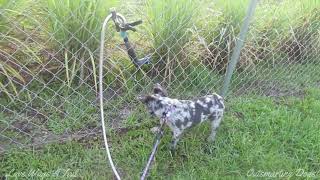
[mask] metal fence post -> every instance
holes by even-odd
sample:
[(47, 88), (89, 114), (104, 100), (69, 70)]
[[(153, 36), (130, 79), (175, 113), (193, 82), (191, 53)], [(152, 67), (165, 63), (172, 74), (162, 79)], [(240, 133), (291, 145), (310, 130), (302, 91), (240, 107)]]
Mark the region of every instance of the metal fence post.
[(224, 98), (225, 97), (229, 87), (232, 76), (233, 73), (240, 56), (240, 53), (244, 43), (251, 19), (255, 11), (256, 6), (258, 2), (258, 0), (251, 0), (250, 4), (248, 8), (246, 16), (243, 23), (240, 31), (239, 36), (236, 42), (235, 47), (229, 62), (224, 80), (223, 85), (221, 92), (221, 94)]

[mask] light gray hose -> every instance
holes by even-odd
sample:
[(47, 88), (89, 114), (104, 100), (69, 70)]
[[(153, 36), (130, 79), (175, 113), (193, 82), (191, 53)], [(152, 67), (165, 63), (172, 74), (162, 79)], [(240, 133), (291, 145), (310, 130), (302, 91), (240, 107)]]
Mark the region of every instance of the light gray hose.
[(100, 51), (99, 68), (99, 91), (100, 107), (100, 111), (102, 127), (103, 133), (104, 143), (106, 150), (109, 162), (115, 175), (118, 180), (122, 180), (121, 179), (117, 171), (112, 159), (108, 144), (106, 133), (104, 116), (103, 95), (103, 67), (104, 51), (105, 33), (107, 25), (112, 16), (112, 14), (110, 14), (110, 15), (106, 17), (105, 21), (104, 21), (101, 33)]

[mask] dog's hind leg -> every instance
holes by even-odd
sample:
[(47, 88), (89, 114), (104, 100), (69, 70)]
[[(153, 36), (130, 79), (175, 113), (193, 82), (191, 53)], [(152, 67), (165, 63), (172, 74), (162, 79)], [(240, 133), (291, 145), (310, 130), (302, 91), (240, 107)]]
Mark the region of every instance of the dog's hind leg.
[(223, 113), (220, 114), (215, 116), (211, 116), (210, 119), (211, 117), (210, 121), (211, 119), (211, 133), (209, 137), (208, 136), (208, 141), (210, 142), (214, 142), (217, 130), (220, 125), (221, 121), (222, 121)]

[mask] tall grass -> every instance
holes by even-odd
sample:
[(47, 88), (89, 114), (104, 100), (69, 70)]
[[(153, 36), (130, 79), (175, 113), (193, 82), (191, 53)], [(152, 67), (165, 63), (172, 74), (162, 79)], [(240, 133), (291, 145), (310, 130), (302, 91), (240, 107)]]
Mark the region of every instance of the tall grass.
[(64, 61), (65, 65), (65, 73), (68, 84), (71, 85), (76, 77), (81, 82), (87, 81), (89, 75), (96, 85), (97, 78), (96, 75), (96, 56), (99, 45), (100, 39), (101, 25), (105, 16), (109, 13), (109, 9), (117, 4), (118, 0), (46, 0), (46, 8), (49, 19), (50, 28), (49, 29), (50, 34), (49, 35), (55, 38), (51, 40), (55, 45), (55, 49), (62, 54), (65, 59)]
[(183, 56), (187, 44), (191, 37), (189, 29), (192, 28), (195, 18), (195, 16), (198, 11), (198, 2), (190, 0), (148, 0), (146, 4), (147, 13), (148, 17), (149, 29), (153, 43), (153, 47), (156, 51), (154, 57), (155, 62), (157, 71), (161, 74), (170, 82), (171, 80), (171, 76), (175, 68), (186, 60)]
[(0, 94), (3, 93), (8, 96), (11, 100), (18, 95), (18, 86), (25, 84), (31, 77), (33, 74), (32, 69), (35, 69), (28, 66), (33, 64), (33, 67), (42, 62), (41, 60), (35, 52), (29, 45), (28, 43), (24, 41), (26, 34), (21, 33), (21, 29), (26, 25), (27, 16), (25, 14), (28, 5), (32, 6), (33, 5), (32, 1), (26, 0), (0, 0)]
[(204, 11), (204, 15), (205, 17), (202, 23), (199, 24), (202, 26), (199, 33), (203, 40), (202, 45), (204, 45), (206, 49), (201, 56), (203, 63), (212, 69), (216, 70), (217, 72), (222, 73), (225, 71), (228, 61), (229, 57), (231, 56), (232, 50), (235, 44), (236, 37), (240, 31), (240, 27), (244, 18), (249, 1), (247, 0), (239, 0), (235, 1), (231, 0), (216, 0), (211, 2), (210, 6), (208, 11)]
[(5, 33), (5, 31), (7, 31), (10, 26), (10, 20), (13, 20), (15, 16), (13, 16), (13, 14), (17, 15), (16, 12), (17, 12), (16, 9), (22, 7), (24, 3), (24, 1), (20, 0), (12, 1), (14, 0), (0, 0), (0, 30), (1, 34)]
[[(320, 17), (319, 13), (320, 1), (315, 0), (305, 1), (293, 0), (275, 1), (271, 0), (269, 1), (260, 1), (259, 5), (256, 10), (245, 45), (241, 52), (240, 61), (237, 69), (246, 69), (260, 62), (272, 60), (273, 65), (277, 62), (292, 62), (297, 61), (302, 62), (308, 59), (316, 58), (319, 45), (319, 27)], [(208, 66), (218, 72), (224, 72), (231, 54), (244, 17), (250, 0), (241, 0), (237, 1), (227, 0), (216, 0), (211, 3), (209, 14), (204, 22), (200, 23), (202, 25), (200, 33), (205, 42), (201, 57), (203, 62)]]
[(312, 0), (308, 1), (293, 1), (298, 7), (296, 16), (298, 20), (297, 23), (290, 25), (290, 31), (289, 35), (282, 40), (282, 44), (281, 48), (286, 54), (288, 58), (295, 62), (305, 63), (307, 59), (313, 59), (317, 57), (318, 50), (320, 47), (319, 43), (320, 35), (319, 28), (320, 30), (320, 1)]
[(260, 3), (260, 5), (256, 12), (255, 21), (253, 26), (257, 33), (253, 33), (251, 37), (251, 41), (255, 40), (256, 42), (255, 46), (260, 48), (259, 50), (258, 58), (266, 60), (270, 59), (274, 60), (273, 64), (279, 62), (283, 62), (280, 60), (284, 60), (287, 62), (294, 62), (298, 61), (303, 62), (307, 57), (312, 59), (311, 55), (315, 53), (311, 51), (317, 43), (313, 40), (319, 39), (319, 34), (317, 31), (319, 28), (319, 12), (320, 1), (315, 1), (311, 0), (307, 1), (301, 1), (295, 0), (289, 1), (272, 1), (268, 3)]

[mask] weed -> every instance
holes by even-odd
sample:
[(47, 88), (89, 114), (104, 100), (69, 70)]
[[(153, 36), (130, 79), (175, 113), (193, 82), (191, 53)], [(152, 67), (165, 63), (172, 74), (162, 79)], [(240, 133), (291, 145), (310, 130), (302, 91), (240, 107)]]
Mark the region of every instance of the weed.
[(240, 30), (240, 26), (242, 22), (245, 15), (246, 9), (249, 1), (245, 0), (236, 1), (229, 1), (217, 0), (212, 2), (210, 10), (204, 11), (210, 15), (206, 15), (203, 21), (200, 25), (202, 30), (198, 30), (198, 35), (200, 39), (201, 46), (204, 46), (202, 51), (201, 60), (205, 65), (219, 73), (224, 73), (225, 71), (235, 43), (236, 37)]
[(178, 65), (182, 65), (187, 60), (183, 53), (190, 38), (190, 30), (189, 30), (192, 26), (195, 16), (199, 9), (198, 10), (197, 2), (189, 0), (164, 0), (166, 1), (149, 0), (146, 5), (148, 18), (149, 28), (151, 35), (152, 40), (155, 51), (153, 59), (156, 61), (152, 62), (156, 65), (157, 72), (163, 75), (164, 78), (170, 82), (172, 74), (175, 69)]
[[(32, 2), (19, 0), (13, 1), (4, 0), (0, 2), (0, 90), (12, 100), (14, 97), (18, 96), (18, 88), (23, 85), (30, 81), (34, 75), (33, 70), (34, 72), (35, 67), (42, 63), (42, 61), (28, 42), (20, 39), (24, 38), (25, 34), (21, 34), (20, 29), (23, 29), (23, 21), (25, 17), (23, 15), (27, 4), (32, 4)], [(33, 68), (30, 67), (32, 64)]]
[(107, 14), (109, 9), (117, 3), (117, 0), (95, 0), (91, 1), (87, 0), (47, 0), (45, 9), (49, 19), (50, 29), (49, 27), (50, 36), (53, 36), (52, 42), (56, 47), (56, 51), (63, 54), (64, 60), (66, 77), (68, 84), (71, 84), (76, 77), (80, 83), (87, 81), (88, 77), (90, 77), (96, 85), (97, 79), (96, 68), (97, 50), (99, 46), (102, 23), (101, 23)]

